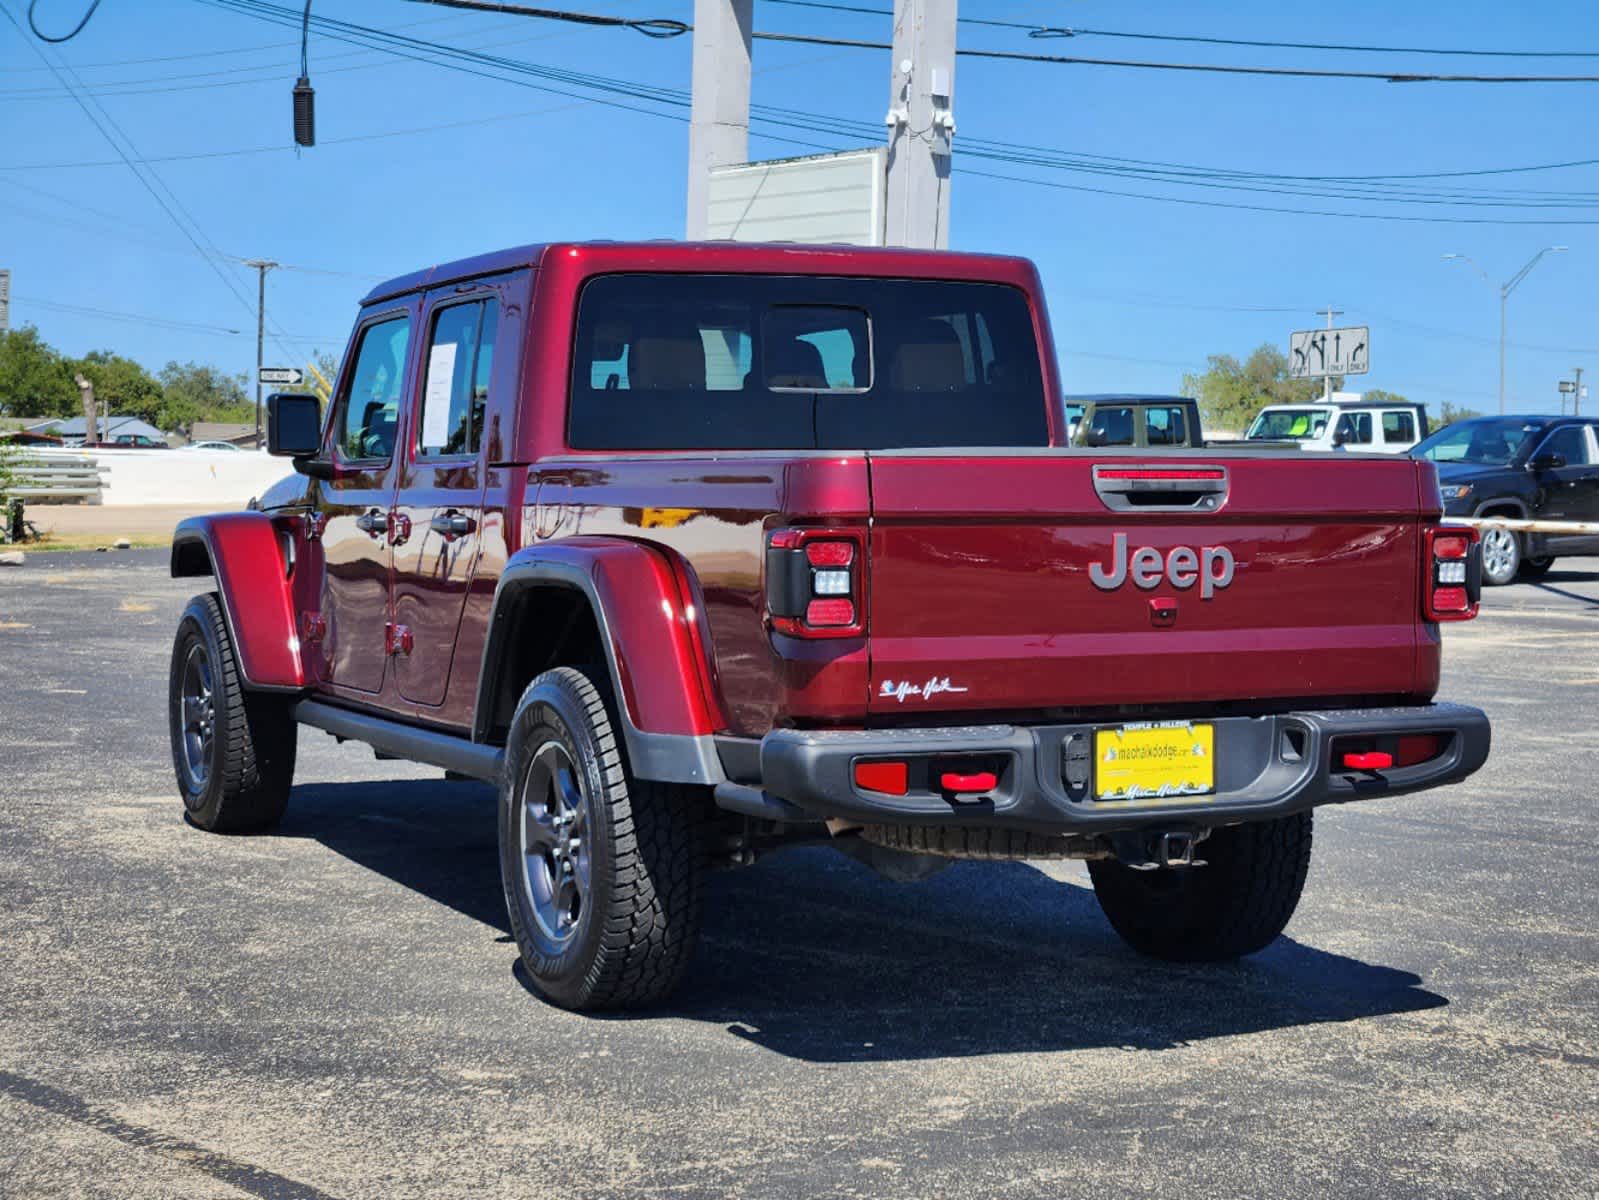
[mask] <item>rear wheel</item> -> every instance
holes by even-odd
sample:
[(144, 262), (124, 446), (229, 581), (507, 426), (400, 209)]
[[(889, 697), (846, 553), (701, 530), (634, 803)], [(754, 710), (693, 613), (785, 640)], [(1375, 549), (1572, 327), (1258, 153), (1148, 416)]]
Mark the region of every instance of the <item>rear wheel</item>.
[(1217, 829), (1194, 851), (1208, 865), (1138, 871), (1113, 860), (1090, 861), (1088, 867), (1100, 906), (1116, 931), (1138, 951), (1162, 959), (1191, 962), (1225, 960), (1260, 951), (1282, 932), (1297, 906), (1308, 871), (1312, 839), (1312, 819), (1309, 811), (1280, 819)]
[(585, 673), (565, 666), (540, 674), (523, 694), (511, 727), (501, 787), (499, 836), (503, 885), (512, 927), (524, 964), (537, 988), (554, 1003), (573, 1009), (637, 1007), (660, 1001), (675, 988), (688, 964), (700, 923), (709, 806), (701, 789), (639, 781), (628, 770), (603, 693)]
[(1481, 533), (1481, 547), (1484, 583), (1494, 586), (1502, 586), (1514, 581), (1523, 560), (1521, 540), (1517, 534), (1499, 527), (1489, 527)]
[(221, 606), (214, 593), (193, 598), (180, 619), (169, 673), (169, 723), (175, 771), (188, 820), (204, 829), (223, 833), (268, 828), (281, 820), (292, 784), (297, 748), (297, 731), (286, 700), (275, 695), (246, 692)]

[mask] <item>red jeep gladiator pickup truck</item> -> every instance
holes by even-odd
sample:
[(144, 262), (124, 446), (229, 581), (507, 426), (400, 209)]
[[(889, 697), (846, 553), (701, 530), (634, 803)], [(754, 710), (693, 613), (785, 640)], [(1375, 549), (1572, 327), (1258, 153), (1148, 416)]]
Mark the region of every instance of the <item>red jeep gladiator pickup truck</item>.
[(1486, 760), (1490, 726), (1480, 710), (1437, 702), (1441, 623), (1475, 614), (1481, 569), (1473, 531), (1443, 527), (1434, 466), (1402, 456), (1296, 456), (1226, 449), (1071, 449), (1037, 272), (1019, 258), (831, 247), (648, 243), (529, 246), (423, 270), (375, 288), (363, 302), (325, 420), (314, 397), (279, 394), (269, 404), (269, 443), (297, 469), (248, 511), (184, 521), (172, 546), (172, 573), (214, 581), (181, 617), (170, 673), (170, 728), (177, 776), (190, 822), (213, 831), (268, 827), (285, 810), (300, 724), (498, 785), (500, 861), (511, 924), (528, 972), (551, 1001), (574, 1008), (640, 1005), (667, 995), (690, 961), (707, 869), (798, 842), (828, 841), (893, 877), (915, 877), (951, 859), (1084, 858), (1108, 920), (1139, 951), (1177, 961), (1236, 957), (1264, 948), (1290, 920), (1307, 873), (1313, 806), (1402, 794), (1464, 779)]

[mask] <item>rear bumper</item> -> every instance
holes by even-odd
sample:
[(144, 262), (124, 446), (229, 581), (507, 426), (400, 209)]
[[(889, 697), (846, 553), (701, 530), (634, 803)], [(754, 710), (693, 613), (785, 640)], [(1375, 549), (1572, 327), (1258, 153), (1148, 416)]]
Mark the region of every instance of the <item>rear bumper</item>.
[[(836, 731), (775, 730), (760, 742), (760, 789), (814, 818), (837, 818), (865, 824), (996, 826), (1052, 835), (1101, 834), (1154, 827), (1210, 826), (1279, 817), (1320, 805), (1399, 795), (1459, 781), (1479, 770), (1488, 756), (1492, 732), (1482, 711), (1451, 703), (1387, 708), (1322, 710), (1214, 719), (1216, 792), (1206, 796), (1101, 803), (1094, 800), (1091, 757), (1085, 778), (1081, 753), (1099, 724)], [(907, 760), (912, 780), (934, 781), (950, 766), (975, 759), (994, 768), (998, 786), (979, 797), (955, 797), (915, 787), (905, 796), (863, 790), (853, 780), (857, 760)], [(1333, 762), (1335, 738), (1388, 738), (1410, 734), (1445, 734), (1443, 750), (1425, 763), (1382, 770), (1351, 770)]]

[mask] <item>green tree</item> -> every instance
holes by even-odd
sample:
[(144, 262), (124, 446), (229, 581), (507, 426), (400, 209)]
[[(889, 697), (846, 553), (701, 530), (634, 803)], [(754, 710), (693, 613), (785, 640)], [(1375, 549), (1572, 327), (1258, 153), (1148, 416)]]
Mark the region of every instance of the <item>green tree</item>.
[(80, 408), (78, 390), (73, 381), (71, 364), (41, 338), (35, 326), (25, 325), (16, 330), (0, 333), (0, 414), (21, 417), (73, 416)]
[(243, 374), (229, 375), (213, 365), (190, 362), (181, 364), (174, 361), (167, 364), (158, 375), (164, 394), (156, 423), (163, 429), (189, 431), (196, 421), (254, 421), (254, 405), (246, 391), (246, 378)]
[(1362, 401), (1369, 403), (1400, 404), (1410, 403), (1406, 397), (1401, 394), (1382, 389), (1369, 389), (1362, 393)]
[(1482, 416), (1481, 412), (1461, 407), (1457, 407), (1450, 402), (1444, 401), (1441, 406), (1440, 414), (1433, 424), (1433, 431), (1440, 429), (1457, 422)]
[(1261, 408), (1269, 404), (1308, 402), (1321, 393), (1320, 380), (1290, 379), (1287, 355), (1269, 342), (1260, 346), (1243, 362), (1228, 354), (1209, 355), (1207, 371), (1184, 376), (1181, 392), (1198, 400), (1206, 428), (1242, 432)]
[(157, 423), (164, 397), (162, 386), (143, 366), (133, 360), (106, 350), (90, 352), (73, 366), (93, 383), (97, 401), (108, 405), (112, 413), (136, 416), (151, 423)]
[(329, 399), (328, 390), (336, 384), (340, 363), (339, 357), (331, 353), (317, 351), (312, 354), (312, 363), (328, 383), (325, 389), (315, 375), (311, 375), (308, 381), (313, 391), (320, 396), (325, 403)]

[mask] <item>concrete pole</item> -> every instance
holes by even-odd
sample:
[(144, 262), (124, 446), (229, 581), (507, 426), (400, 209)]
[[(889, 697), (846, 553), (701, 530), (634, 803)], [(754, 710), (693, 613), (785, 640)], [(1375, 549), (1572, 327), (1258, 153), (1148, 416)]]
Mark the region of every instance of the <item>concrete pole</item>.
[(748, 148), (753, 0), (695, 0), (692, 72), (692, 97), (687, 187), (686, 238), (695, 241), (707, 237), (710, 169), (716, 166), (743, 164), (748, 161)]
[(246, 265), (258, 270), (258, 314), (256, 374), (255, 435), (254, 445), (258, 450), (262, 444), (262, 422), (263, 388), (260, 377), (264, 361), (264, 296), (265, 278), (268, 271), (278, 266), (277, 262), (266, 260), (246, 260)]
[(886, 241), (888, 245), (942, 249), (948, 246), (951, 154), (954, 129), (952, 106), (956, 40), (957, 0), (895, 0), (890, 89), (886, 205)]

